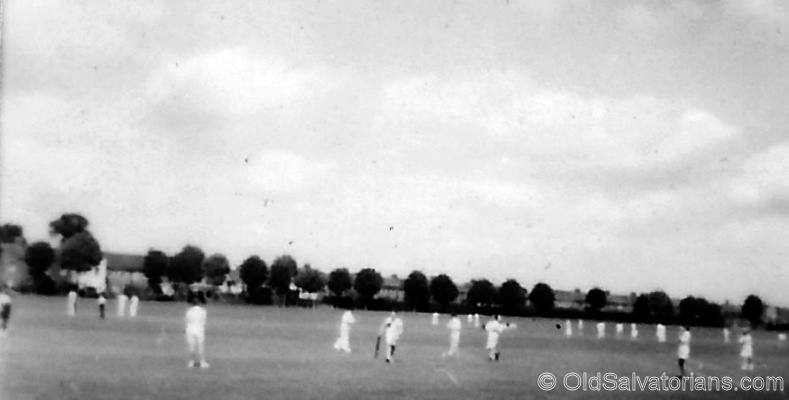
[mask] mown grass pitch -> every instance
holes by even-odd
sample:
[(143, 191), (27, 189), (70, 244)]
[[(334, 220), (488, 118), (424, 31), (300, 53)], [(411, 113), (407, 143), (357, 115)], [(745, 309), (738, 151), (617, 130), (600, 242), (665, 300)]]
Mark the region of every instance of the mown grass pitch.
[[(447, 316), (443, 316), (438, 327), (432, 326), (430, 315), (404, 313), (405, 331), (396, 355), (398, 361), (390, 366), (373, 358), (375, 336), (385, 313), (355, 311), (358, 322), (351, 332), (352, 355), (336, 353), (331, 346), (336, 338), (341, 311), (324, 308), (314, 310), (208, 304), (207, 353), (210, 370), (187, 369), (183, 327), (185, 304), (143, 302), (137, 319), (118, 319), (114, 314), (115, 301), (108, 302), (108, 320), (99, 320), (95, 300), (80, 299), (78, 315), (69, 319), (65, 314), (65, 299), (19, 296), (15, 300), (9, 336), (0, 339), (0, 400), (55, 399), (226, 399), (443, 399), (624, 398), (662, 399), (685, 398), (735, 398), (786, 399), (786, 392), (611, 392), (567, 391), (560, 386), (548, 393), (537, 387), (537, 376), (548, 371), (560, 378), (569, 372), (594, 374), (612, 372), (619, 376), (676, 374), (676, 327), (668, 327), (669, 343), (656, 343), (653, 327), (641, 326), (639, 341), (613, 339), (613, 324), (608, 326), (608, 339), (595, 340), (593, 323), (586, 322), (584, 337), (566, 338), (556, 325), (564, 321), (515, 319), (519, 329), (505, 332), (501, 338), (502, 360), (498, 364), (486, 361), (484, 332), (464, 322), (459, 359), (443, 360), (440, 355), (448, 347)], [(689, 367), (698, 373), (721, 376), (726, 374), (740, 380), (737, 344), (724, 345), (719, 331), (694, 329)], [(789, 378), (789, 349), (779, 346), (774, 334), (756, 332), (755, 341), (757, 369), (748, 376), (774, 375)]]

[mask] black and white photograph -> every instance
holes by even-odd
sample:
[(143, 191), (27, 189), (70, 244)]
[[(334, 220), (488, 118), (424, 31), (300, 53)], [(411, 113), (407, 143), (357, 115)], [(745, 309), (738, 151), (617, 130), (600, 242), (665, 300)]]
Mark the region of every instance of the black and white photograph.
[(787, 399), (789, 366), (789, 0), (265, 0), (0, 0), (0, 400), (206, 399), (586, 399)]

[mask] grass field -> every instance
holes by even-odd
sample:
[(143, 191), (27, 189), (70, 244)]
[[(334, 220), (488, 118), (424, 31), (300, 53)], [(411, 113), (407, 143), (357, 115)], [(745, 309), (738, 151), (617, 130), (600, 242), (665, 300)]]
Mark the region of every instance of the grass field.
[[(187, 369), (182, 320), (187, 305), (180, 303), (141, 303), (137, 319), (120, 319), (114, 316), (114, 301), (108, 301), (108, 320), (99, 320), (95, 300), (80, 299), (78, 316), (69, 319), (65, 314), (65, 299), (19, 296), (15, 300), (9, 335), (0, 339), (0, 399), (126, 399), (426, 399), (643, 398), (647, 399), (702, 398), (734, 398), (787, 399), (785, 392), (609, 392), (569, 391), (560, 386), (546, 393), (537, 386), (537, 376), (548, 371), (560, 378), (570, 372), (594, 374), (612, 372), (619, 376), (676, 375), (676, 327), (668, 327), (669, 343), (656, 343), (653, 327), (642, 326), (639, 341), (613, 339), (613, 326), (609, 324), (609, 339), (593, 339), (593, 323), (586, 323), (584, 337), (565, 338), (553, 320), (514, 319), (519, 329), (505, 332), (500, 341), (503, 359), (497, 364), (486, 360), (484, 332), (464, 324), (459, 358), (445, 361), (440, 355), (449, 344), (444, 315), (438, 328), (432, 325), (428, 314), (404, 314), (406, 330), (396, 354), (398, 361), (390, 365), (372, 358), (376, 333), (385, 314), (359, 311), (350, 339), (355, 352), (347, 356), (333, 351), (341, 312), (327, 308), (313, 310), (208, 304), (207, 352), (210, 370)], [(724, 345), (719, 330), (694, 330), (690, 366), (697, 373), (741, 379), (737, 344)], [(779, 376), (789, 378), (789, 349), (779, 346), (774, 334), (757, 332), (754, 340), (758, 366), (749, 376)]]

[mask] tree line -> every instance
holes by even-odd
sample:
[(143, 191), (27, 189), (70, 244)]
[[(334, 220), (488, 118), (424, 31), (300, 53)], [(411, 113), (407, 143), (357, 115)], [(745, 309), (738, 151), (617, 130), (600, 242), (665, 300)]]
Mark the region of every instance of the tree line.
[[(609, 293), (597, 287), (588, 291), (583, 300), (581, 312), (557, 309), (554, 290), (546, 283), (536, 283), (529, 292), (516, 279), (508, 279), (498, 287), (485, 278), (470, 281), (463, 305), (463, 312), (495, 312), (508, 315), (573, 316), (588, 318), (615, 318), (643, 322), (657, 322), (707, 326), (722, 326), (725, 317), (721, 306), (700, 297), (687, 296), (675, 306), (666, 292), (654, 291), (636, 296), (630, 312), (605, 312)], [(328, 300), (335, 305), (353, 305), (364, 308), (391, 307), (395, 304), (383, 304), (379, 294), (383, 288), (384, 280), (381, 274), (373, 268), (364, 268), (352, 275), (348, 268), (337, 268), (326, 274), (308, 264), (299, 267), (291, 255), (279, 256), (269, 265), (257, 255), (247, 257), (238, 267), (239, 276), (245, 287), (243, 295), (249, 303), (270, 304), (275, 296), (280, 305), (287, 305), (294, 286), (306, 293), (329, 292)], [(47, 272), (54, 264), (71, 273), (86, 272), (99, 265), (103, 257), (100, 245), (88, 229), (89, 221), (79, 214), (64, 214), (49, 224), (51, 234), (61, 239), (57, 250), (42, 241), (27, 245), (21, 226), (10, 224), (0, 225), (0, 242), (14, 244), (23, 251), (33, 290), (39, 293), (56, 292), (55, 283)], [(188, 245), (172, 257), (159, 250), (152, 249), (144, 257), (142, 271), (155, 294), (161, 295), (161, 285), (165, 280), (176, 285), (186, 286), (201, 282), (215, 286), (222, 285), (231, 271), (228, 259), (222, 254), (206, 255), (198, 246)], [(429, 278), (421, 271), (413, 270), (401, 284), (403, 300), (398, 306), (412, 311), (447, 310), (458, 305), (459, 289), (450, 276), (442, 274)], [(764, 303), (757, 295), (749, 295), (740, 309), (740, 316), (757, 326), (764, 312)]]

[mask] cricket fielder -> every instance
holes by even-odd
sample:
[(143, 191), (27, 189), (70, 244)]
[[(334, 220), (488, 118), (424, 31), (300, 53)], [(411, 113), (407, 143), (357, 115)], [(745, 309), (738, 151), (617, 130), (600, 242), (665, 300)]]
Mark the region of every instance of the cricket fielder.
[(741, 345), (741, 350), (740, 355), (742, 359), (741, 370), (754, 370), (753, 355), (753, 340), (750, 332), (750, 328), (745, 327), (738, 341)]
[(4, 287), (0, 293), (0, 318), (1, 322), (0, 327), (0, 332), (4, 335), (7, 333), (8, 323), (10, 319), (11, 311), (12, 300), (8, 293), (8, 289)]
[(570, 320), (568, 318), (565, 323), (565, 336), (569, 338), (570, 337), (572, 336), (572, 325)]
[(486, 348), (489, 354), (489, 361), (499, 361), (500, 357), (500, 353), (498, 350), (498, 342), (500, 334), (506, 329), (510, 327), (515, 327), (514, 324), (507, 323), (505, 324), (501, 323), (499, 315), (494, 315), (492, 320), (482, 326), (482, 327), (487, 333), (487, 339)]
[(137, 316), (139, 304), (139, 297), (136, 295), (132, 295), (130, 302), (129, 311), (129, 316), (133, 318)]
[(631, 338), (632, 340), (636, 340), (638, 337), (638, 331), (637, 324), (635, 323), (631, 323)]
[(606, 324), (604, 322), (600, 322), (596, 325), (597, 329), (597, 339), (604, 339), (605, 337)]
[(356, 320), (351, 310), (346, 310), (343, 314), (341, 318), (340, 330), (339, 331), (339, 336), (334, 345), (334, 349), (338, 351), (344, 351), (347, 353), (351, 353), (349, 338), (350, 330), (350, 325), (356, 323)]
[(71, 317), (75, 316), (76, 315), (77, 303), (77, 294), (75, 291), (71, 290), (68, 294), (67, 299), (67, 315)]
[(126, 307), (128, 299), (128, 298), (125, 294), (121, 294), (118, 296), (117, 309), (117, 316), (120, 317), (125, 317)]
[(391, 364), (396, 348), (396, 346), (404, 330), (404, 325), (402, 320), (398, 315), (396, 311), (392, 311), (391, 315), (386, 320), (384, 324), (385, 327), (384, 332), (384, 337), (387, 348), (386, 362)]
[(681, 376), (685, 376), (685, 363), (689, 356), (690, 352), (690, 348), (691, 334), (688, 326), (684, 326), (680, 328), (679, 340), (678, 353), (678, 363), (680, 370)]
[(730, 331), (728, 328), (724, 327), (723, 329), (724, 343), (730, 343)]
[(448, 351), (443, 354), (443, 357), (447, 357), (456, 356), (458, 353), (459, 342), (462, 324), (460, 320), (454, 312), (446, 326), (450, 331), (450, 346)]
[(663, 325), (659, 323), (656, 328), (656, 334), (658, 341), (658, 342), (663, 343), (666, 341), (666, 327)]
[(211, 366), (206, 362), (204, 352), (205, 330), (207, 315), (207, 311), (199, 304), (204, 302), (203, 298), (196, 293), (189, 293), (189, 301), (192, 305), (187, 311), (185, 316), (186, 334), (186, 339), (190, 354), (190, 358), (187, 364), (189, 368), (198, 367), (205, 369)]

